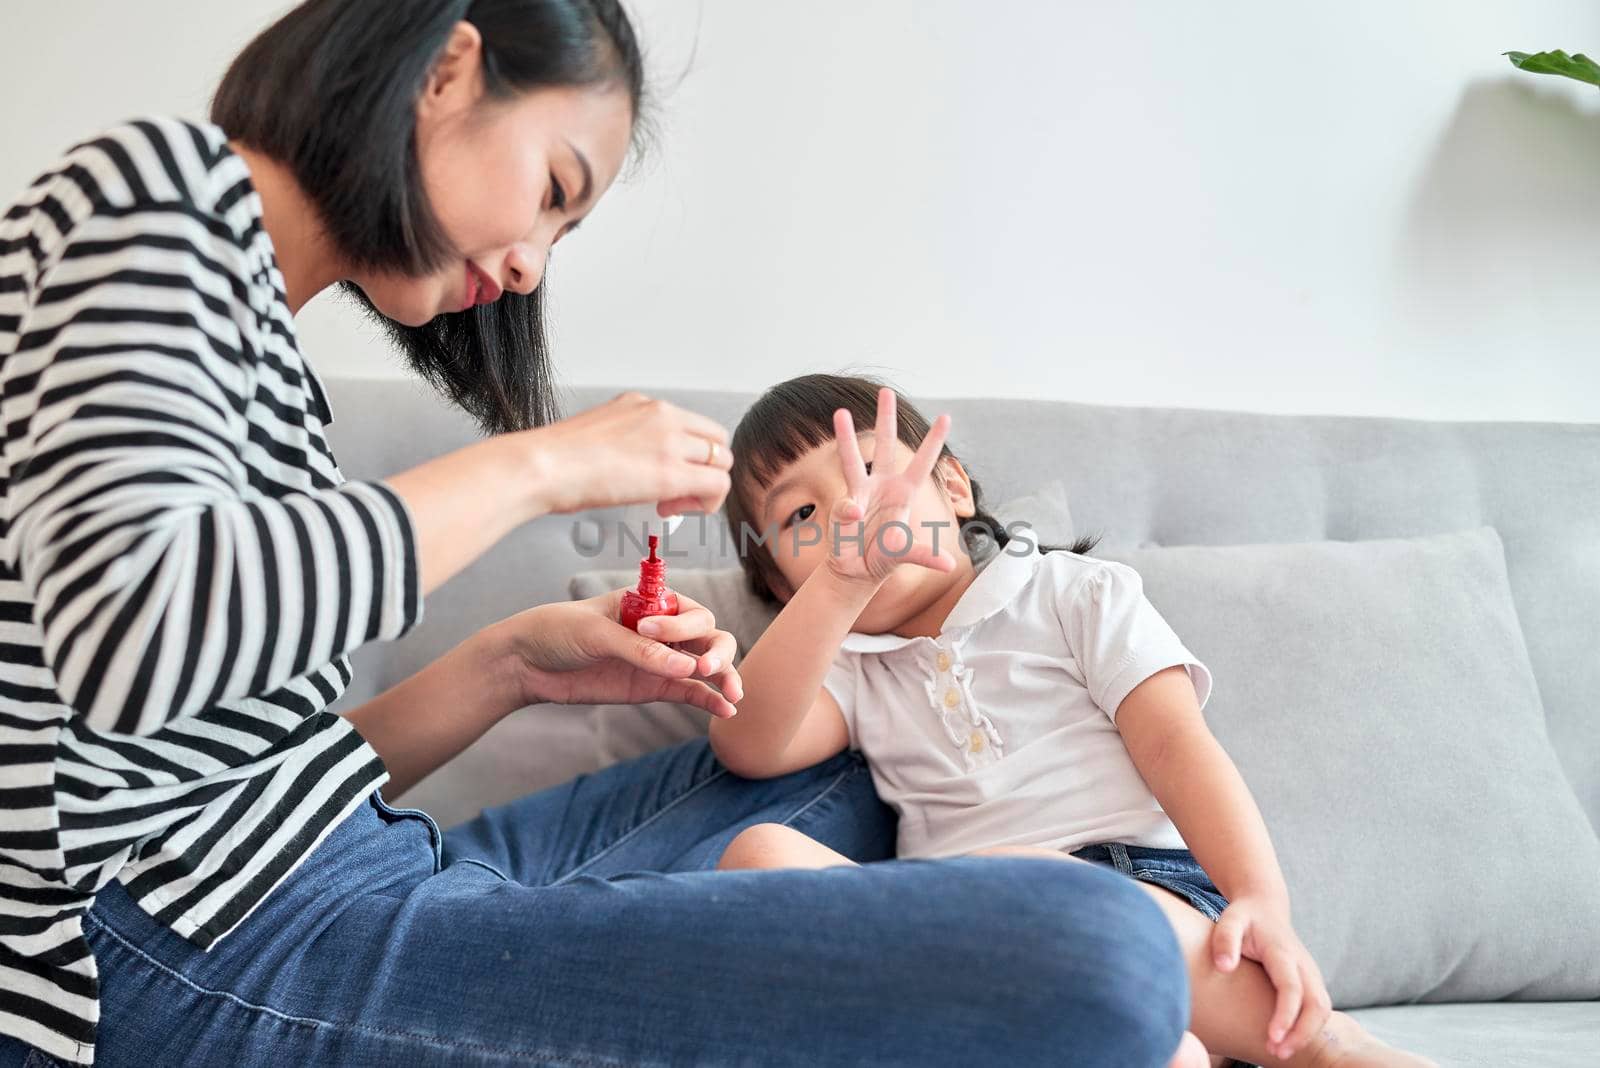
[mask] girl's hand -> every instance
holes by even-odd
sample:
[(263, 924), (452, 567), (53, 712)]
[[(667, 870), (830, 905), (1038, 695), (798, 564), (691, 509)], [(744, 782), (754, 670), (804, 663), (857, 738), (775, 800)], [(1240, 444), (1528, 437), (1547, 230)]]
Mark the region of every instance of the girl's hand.
[(637, 392), (626, 393), (598, 406), (543, 427), (522, 432), (535, 458), (534, 478), (546, 511), (562, 513), (641, 502), (660, 503), (659, 514), (665, 516), (694, 509), (716, 512), (728, 492), (731, 461), (726, 430), (715, 421)]
[(873, 584), (882, 583), (898, 565), (913, 564), (948, 573), (956, 566), (948, 551), (934, 551), (930, 542), (919, 540), (909, 526), (910, 505), (937, 462), (950, 425), (949, 415), (940, 414), (903, 472), (897, 470), (893, 459), (898, 436), (895, 391), (886, 387), (879, 391), (875, 430), (874, 460), (870, 474), (863, 462), (851, 414), (843, 408), (834, 413), (834, 426), (848, 496), (835, 503), (829, 518), (828, 542), (839, 550), (828, 555), (828, 564), (839, 578)]
[(732, 634), (716, 629), (711, 611), (679, 593), (679, 615), (648, 617), (640, 622), (641, 635), (618, 623), (622, 589), (585, 600), (536, 606), (499, 623), (517, 654), (514, 663), (525, 704), (548, 702), (571, 704), (670, 701), (693, 705), (721, 718), (733, 717), (742, 694), (742, 682), (732, 663), (736, 647)]
[(1318, 967), (1293, 930), (1286, 910), (1281, 904), (1247, 896), (1233, 900), (1219, 919), (1212, 936), (1212, 949), (1217, 969), (1229, 973), (1236, 968), (1242, 955), (1261, 964), (1277, 991), (1277, 1004), (1267, 1027), (1268, 1050), (1276, 1056), (1287, 1060), (1324, 1026), (1331, 1011), (1331, 1002)]

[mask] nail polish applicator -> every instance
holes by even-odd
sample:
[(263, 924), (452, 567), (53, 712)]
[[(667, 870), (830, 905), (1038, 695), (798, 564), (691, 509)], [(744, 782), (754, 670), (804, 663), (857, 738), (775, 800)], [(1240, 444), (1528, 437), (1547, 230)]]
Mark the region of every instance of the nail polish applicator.
[(658, 517), (650, 505), (650, 513), (639, 517), (639, 523), (647, 534), (649, 555), (640, 561), (638, 587), (623, 594), (618, 620), (625, 626), (636, 631), (639, 620), (651, 616), (675, 616), (679, 612), (678, 596), (666, 585), (666, 561), (657, 553), (661, 539), (681, 522), (682, 516)]

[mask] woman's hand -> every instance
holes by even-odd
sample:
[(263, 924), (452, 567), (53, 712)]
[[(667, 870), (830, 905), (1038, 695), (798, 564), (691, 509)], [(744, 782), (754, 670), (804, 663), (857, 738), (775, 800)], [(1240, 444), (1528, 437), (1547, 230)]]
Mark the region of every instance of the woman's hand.
[(534, 480), (546, 511), (562, 513), (641, 502), (660, 503), (659, 514), (664, 516), (690, 510), (717, 511), (728, 491), (731, 461), (725, 429), (711, 419), (631, 391), (571, 417), (537, 429), (522, 432), (535, 458)]
[(830, 516), (830, 542), (839, 548), (828, 555), (828, 565), (837, 576), (847, 581), (880, 584), (901, 564), (915, 564), (943, 572), (951, 571), (956, 563), (947, 551), (935, 551), (930, 543), (917, 538), (908, 521), (912, 502), (938, 461), (950, 424), (949, 415), (939, 415), (905, 469), (897, 472), (895, 461), (897, 410), (895, 391), (886, 387), (879, 391), (875, 430), (874, 459), (870, 473), (862, 459), (852, 418), (847, 409), (835, 411), (834, 427), (848, 495), (835, 503)]
[(1287, 1060), (1323, 1027), (1331, 1013), (1331, 1002), (1320, 970), (1294, 931), (1285, 908), (1272, 901), (1245, 896), (1232, 901), (1220, 917), (1212, 936), (1212, 951), (1218, 970), (1233, 972), (1242, 956), (1259, 962), (1277, 991), (1277, 1004), (1267, 1026), (1268, 1049), (1276, 1056)]
[(741, 678), (731, 664), (737, 647), (730, 633), (716, 629), (712, 612), (681, 594), (679, 615), (645, 617), (638, 634), (618, 623), (622, 589), (585, 600), (536, 606), (496, 624), (515, 652), (514, 664), (525, 704), (548, 702), (569, 704), (671, 701), (693, 705), (721, 718), (732, 717), (743, 694)]

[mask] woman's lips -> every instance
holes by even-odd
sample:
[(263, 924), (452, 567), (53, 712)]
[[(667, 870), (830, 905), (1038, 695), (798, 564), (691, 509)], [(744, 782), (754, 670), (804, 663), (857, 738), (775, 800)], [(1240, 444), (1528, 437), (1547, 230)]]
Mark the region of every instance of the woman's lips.
[(468, 261), (467, 266), (467, 290), (465, 307), (469, 308), (478, 304), (492, 303), (502, 295), (503, 290), (497, 282)]

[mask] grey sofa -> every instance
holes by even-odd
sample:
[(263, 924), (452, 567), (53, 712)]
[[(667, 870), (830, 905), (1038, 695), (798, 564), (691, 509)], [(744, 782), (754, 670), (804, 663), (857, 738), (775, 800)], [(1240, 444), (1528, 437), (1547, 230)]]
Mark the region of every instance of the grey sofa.
[[(1506, 571), (1543, 705), (1548, 738), (1593, 830), (1600, 816), (1600, 426), (1454, 423), (1101, 407), (1066, 403), (963, 399), (938, 402), (955, 420), (953, 443), (995, 502), (1031, 490), (1047, 479), (1065, 482), (1077, 530), (1102, 532), (1107, 550), (1176, 545), (1231, 545), (1400, 538), (1493, 526), (1504, 543)], [(570, 575), (587, 568), (628, 566), (625, 552), (598, 561), (577, 552), (571, 517), (551, 517), (526, 527), (428, 601), (424, 623), (398, 644), (361, 650), (347, 706), (400, 681), (480, 626), (534, 603), (566, 597)], [(1600, 1064), (1600, 1001), (1501, 1001), (1483, 1004), (1428, 1004), (1363, 1009), (1357, 1013), (1376, 1034), (1450, 1065), (1542, 1068)], [(519, 712), (406, 798), (447, 823), (599, 765), (593, 714), (588, 709), (537, 707)], [(410, 381), (335, 379), (327, 382), (336, 419), (329, 433), (347, 476), (369, 478), (392, 473), (473, 439), (468, 422)], [(750, 398), (744, 394), (665, 391), (666, 397), (732, 425)], [(729, 559), (711, 543), (674, 568), (725, 566)], [(580, 390), (566, 401), (573, 411), (606, 398), (608, 390)]]

